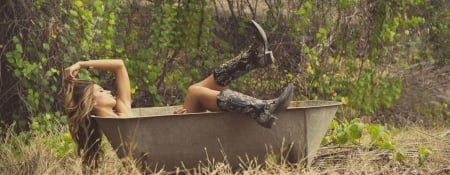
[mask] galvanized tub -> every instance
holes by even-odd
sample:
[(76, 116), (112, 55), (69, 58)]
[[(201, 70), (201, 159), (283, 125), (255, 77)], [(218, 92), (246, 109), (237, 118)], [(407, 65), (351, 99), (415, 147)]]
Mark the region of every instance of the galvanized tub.
[(230, 164), (233, 168), (237, 168), (242, 161), (248, 159), (263, 163), (269, 153), (292, 163), (303, 162), (305, 166), (309, 166), (331, 122), (340, 103), (329, 101), (294, 101), (286, 110), (277, 115), (279, 119), (276, 121), (276, 125), (269, 129), (260, 126), (250, 117), (236, 113), (224, 112), (211, 112), (184, 114), (173, 114), (173, 111), (180, 106), (141, 108), (134, 108), (133, 111), (136, 117), (126, 118), (96, 118), (101, 128), (116, 151), (119, 157), (131, 156), (146, 163), (147, 168), (164, 168), (170, 171), (179, 168), (183, 169), (197, 167), (200, 162), (207, 164), (208, 160), (218, 162), (223, 161)]

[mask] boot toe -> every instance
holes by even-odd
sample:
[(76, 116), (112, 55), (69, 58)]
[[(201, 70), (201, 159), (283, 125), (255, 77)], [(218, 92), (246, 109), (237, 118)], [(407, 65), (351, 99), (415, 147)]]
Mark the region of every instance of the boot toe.
[(270, 112), (275, 114), (280, 112), (286, 109), (289, 105), (289, 104), (293, 97), (294, 85), (290, 83), (285, 89), (281, 95), (277, 98), (275, 103), (271, 109)]

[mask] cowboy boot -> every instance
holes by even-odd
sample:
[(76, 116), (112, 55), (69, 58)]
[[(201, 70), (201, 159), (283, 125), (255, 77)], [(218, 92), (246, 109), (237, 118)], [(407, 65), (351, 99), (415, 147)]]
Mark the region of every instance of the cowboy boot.
[(277, 98), (270, 100), (261, 100), (238, 92), (228, 89), (226, 89), (220, 92), (217, 97), (217, 104), (219, 108), (223, 111), (236, 112), (250, 116), (256, 120), (258, 124), (262, 126), (267, 128), (271, 128), (277, 118), (274, 114), (286, 109), (292, 99), (293, 95), (294, 86), (290, 83), (284, 90), (281, 95)]
[(257, 37), (260, 41), (255, 43), (248, 51), (242, 53), (230, 60), (216, 68), (213, 73), (214, 78), (217, 84), (221, 86), (225, 86), (229, 85), (231, 81), (245, 74), (251, 70), (257, 68), (264, 67), (274, 63), (275, 59), (271, 51), (268, 50), (268, 43), (266, 35), (263, 29), (259, 24), (252, 20), (251, 25), (257, 33)]

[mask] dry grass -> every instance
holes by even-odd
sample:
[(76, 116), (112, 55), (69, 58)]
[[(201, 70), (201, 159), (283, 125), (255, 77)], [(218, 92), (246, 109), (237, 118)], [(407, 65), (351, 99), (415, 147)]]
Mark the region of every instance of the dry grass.
[[(391, 151), (377, 149), (364, 146), (330, 147), (321, 148), (317, 156), (315, 164), (304, 172), (315, 174), (450, 174), (450, 147), (449, 130), (444, 128), (436, 129), (426, 129), (417, 127), (413, 127), (406, 130), (398, 132), (395, 137), (399, 151), (406, 153), (406, 160), (402, 163), (394, 160), (393, 155)], [(420, 166), (418, 162), (418, 146), (431, 147), (433, 153), (426, 160), (423, 166)]]
[[(443, 128), (439, 129), (427, 129), (415, 127), (403, 131), (399, 131), (395, 137), (399, 148), (406, 153), (407, 157), (404, 163), (400, 163), (394, 160), (392, 152), (364, 146), (353, 145), (351, 146), (332, 146), (324, 147), (319, 150), (316, 158), (311, 167), (305, 168), (280, 164), (268, 163), (263, 166), (262, 163), (249, 162), (242, 166), (241, 170), (233, 171), (228, 164), (218, 162), (210, 163), (207, 165), (200, 165), (197, 170), (187, 174), (450, 174), (450, 134), (449, 130)], [(130, 160), (119, 160), (107, 143), (105, 156), (98, 169), (90, 171), (83, 169), (80, 158), (74, 155), (73, 153), (65, 156), (57, 156), (58, 148), (48, 144), (47, 139), (60, 136), (68, 130), (64, 126), (61, 131), (44, 135), (36, 135), (28, 139), (28, 144), (20, 140), (18, 136), (9, 131), (3, 133), (0, 143), (0, 174), (96, 174), (141, 174), (138, 168), (134, 166), (134, 162)], [(432, 148), (433, 152), (422, 167), (418, 165), (418, 146), (427, 146)], [(158, 170), (150, 170), (152, 174), (168, 174), (168, 172)]]

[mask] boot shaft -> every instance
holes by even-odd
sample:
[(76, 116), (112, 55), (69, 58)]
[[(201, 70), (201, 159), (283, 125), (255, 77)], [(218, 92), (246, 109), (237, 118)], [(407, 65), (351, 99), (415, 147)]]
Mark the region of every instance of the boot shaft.
[(261, 125), (267, 128), (271, 128), (274, 122), (277, 117), (272, 115), (286, 109), (293, 96), (293, 92), (294, 86), (291, 84), (289, 84), (278, 98), (270, 100), (263, 100), (252, 97), (229, 89), (226, 89), (220, 92), (217, 97), (217, 106), (223, 111), (236, 112), (250, 116), (254, 119)]
[(237, 92), (229, 89), (224, 89), (226, 90), (221, 91), (217, 97), (217, 104), (219, 108), (220, 109), (224, 111), (238, 112), (239, 113), (248, 115), (252, 117), (252, 118), (256, 118), (257, 116), (265, 111), (266, 106), (267, 106), (265, 101)]
[(258, 38), (250, 48), (249, 50), (240, 54), (234, 58), (216, 68), (213, 73), (214, 78), (217, 84), (221, 86), (226, 86), (230, 84), (232, 80), (236, 79), (250, 71), (256, 68), (265, 67), (275, 62), (272, 52), (268, 48), (268, 43), (266, 35), (263, 29), (259, 24), (252, 20), (250, 26), (256, 34), (254, 37)]

